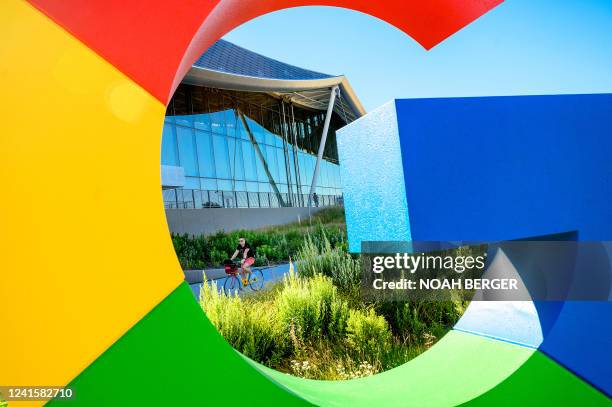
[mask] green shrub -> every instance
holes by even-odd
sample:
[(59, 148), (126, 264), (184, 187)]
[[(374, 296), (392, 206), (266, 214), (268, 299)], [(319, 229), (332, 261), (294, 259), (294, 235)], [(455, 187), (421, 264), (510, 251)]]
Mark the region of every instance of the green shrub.
[(410, 345), (421, 345), (426, 343), (431, 340), (431, 336), (439, 339), (459, 320), (464, 310), (463, 303), (456, 301), (395, 301), (375, 304), (377, 312), (385, 317), (391, 327), (393, 334), (399, 338), (403, 343)]
[(302, 247), (299, 251), (296, 257), (296, 263), (299, 275), (303, 277), (312, 277), (318, 274), (322, 274), (331, 278), (334, 285), (338, 287), (340, 291), (349, 298), (356, 300), (359, 292), (361, 277), (361, 267), (359, 259), (355, 259), (349, 254), (344, 251), (342, 247), (333, 247), (327, 236), (323, 233), (320, 244), (315, 243), (311, 236), (307, 236)]
[(233, 254), (238, 243), (238, 237), (245, 237), (250, 244), (256, 248), (256, 265), (263, 265), (269, 261), (273, 263), (285, 261), (296, 256), (299, 250), (304, 243), (304, 239), (307, 235), (317, 247), (323, 248), (327, 241), (332, 248), (337, 248), (347, 251), (346, 232), (343, 224), (344, 220), (342, 209), (326, 209), (314, 215), (311, 222), (294, 223), (286, 225), (259, 230), (240, 230), (227, 233), (219, 232), (213, 235), (193, 237), (186, 235), (172, 235), (172, 241), (179, 261), (183, 269), (201, 269), (220, 266), (223, 260)]
[[(239, 231), (198, 238), (183, 236), (172, 236), (182, 266), (218, 262), (234, 252), (239, 236), (244, 237), (257, 248), (256, 265), (295, 257), (299, 276), (292, 272), (270, 288), (254, 294), (247, 293), (241, 298), (220, 294), (215, 285), (205, 284), (201, 294), (201, 304), (209, 318), (233, 347), (247, 356), (268, 366), (303, 377), (318, 379), (348, 379), (366, 376), (401, 365), (429, 348), (453, 326), (464, 312), (467, 301), (444, 301), (364, 302), (359, 296), (361, 273), (360, 258), (347, 253), (346, 235), (340, 222), (309, 226), (305, 222), (261, 231)], [(323, 214), (318, 220), (338, 219), (332, 214)]]
[(229, 235), (223, 232), (219, 232), (214, 235), (208, 236), (207, 240), (209, 244), (211, 253), (211, 260), (214, 265), (219, 264), (212, 260), (212, 255), (213, 251), (225, 254), (221, 257), (225, 258), (229, 257), (235, 250), (238, 244), (238, 236), (232, 236), (235, 232)]
[(223, 252), (217, 249), (213, 249), (210, 253), (210, 260), (213, 265), (218, 265), (222, 264), (225, 259), (229, 257), (231, 257), (226, 254), (228, 252)]
[(275, 300), (275, 306), (277, 314), (287, 337), (297, 352), (304, 343), (318, 341), (323, 338), (333, 341), (339, 341), (343, 339), (346, 331), (346, 322), (348, 318), (348, 304), (337, 294), (337, 289), (329, 278), (321, 275), (306, 279), (297, 277), (294, 273), (290, 273), (284, 277), (284, 287)]
[(255, 268), (256, 267), (264, 266), (269, 264), (269, 261), (265, 255), (262, 255), (258, 253), (256, 253), (254, 264)]
[(356, 356), (362, 360), (366, 360), (373, 364), (380, 360), (381, 356), (389, 350), (393, 339), (389, 327), (385, 318), (376, 314), (374, 310), (370, 308), (366, 311), (356, 310), (350, 310), (346, 329), (347, 333), (346, 338), (348, 346)]
[[(247, 356), (270, 367), (308, 378), (323, 379), (347, 379), (366, 376), (401, 365), (426, 350), (450, 328), (445, 323), (456, 317), (459, 311), (452, 304), (419, 302), (378, 304), (378, 309), (372, 305), (356, 304), (353, 308), (342, 297), (330, 278), (319, 274), (306, 278), (291, 272), (283, 280), (269, 289), (255, 295), (227, 296), (219, 292), (215, 283), (204, 285), (201, 291), (200, 302), (209, 319), (233, 347)], [(406, 335), (402, 337), (395, 335), (391, 322)]]
[(184, 269), (192, 269), (203, 268), (210, 259), (205, 257), (205, 254), (209, 252), (209, 247), (206, 238), (202, 237), (191, 238), (187, 235), (173, 235), (172, 238), (173, 244), (178, 258), (181, 265)]
[(210, 320), (229, 343), (236, 349), (245, 355), (261, 363), (274, 364), (286, 353), (286, 342), (283, 338), (283, 333), (275, 313), (274, 308), (270, 302), (255, 302), (235, 296), (227, 296), (223, 293), (219, 292), (215, 282), (203, 285), (200, 294), (200, 304)]
[(330, 208), (327, 208), (319, 211), (312, 216), (313, 221), (323, 223), (344, 223), (345, 221), (344, 208), (340, 207), (334, 207)]
[(264, 257), (271, 261), (273, 261), (278, 260), (282, 258), (281, 252), (279, 248), (273, 247), (265, 244), (256, 248), (256, 255), (259, 255)]

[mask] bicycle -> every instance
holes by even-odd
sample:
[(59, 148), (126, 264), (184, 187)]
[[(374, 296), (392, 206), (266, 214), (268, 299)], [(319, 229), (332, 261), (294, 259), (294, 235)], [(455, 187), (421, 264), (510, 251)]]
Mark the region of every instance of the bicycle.
[[(234, 295), (243, 289), (244, 285), (239, 271), (241, 267), (241, 261), (233, 261), (228, 259), (224, 261), (224, 268), (227, 275), (228, 275), (223, 286), (224, 293)], [(248, 276), (247, 285), (254, 291), (258, 291), (264, 287), (264, 277), (261, 269), (252, 269)]]

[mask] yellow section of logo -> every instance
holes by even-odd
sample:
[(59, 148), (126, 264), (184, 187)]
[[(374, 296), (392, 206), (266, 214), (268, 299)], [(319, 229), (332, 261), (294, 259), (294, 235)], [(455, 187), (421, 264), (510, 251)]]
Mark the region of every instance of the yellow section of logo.
[(0, 75), (2, 82), (0, 133), (0, 172), (2, 179), (2, 198), (0, 202), (0, 319), (3, 329), (0, 346), (3, 352), (0, 383), (64, 385), (76, 376), (175, 288), (180, 284), (183, 278), (167, 229), (160, 188), (160, 141), (165, 108), (160, 102), (59, 26), (24, 1), (5, 0), (0, 7)]

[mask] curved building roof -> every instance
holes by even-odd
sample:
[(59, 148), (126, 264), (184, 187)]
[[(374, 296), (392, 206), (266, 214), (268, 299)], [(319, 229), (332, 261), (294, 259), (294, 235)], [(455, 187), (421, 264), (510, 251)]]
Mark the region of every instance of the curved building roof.
[(243, 48), (225, 40), (221, 39), (208, 49), (193, 65), (194, 67), (223, 72), (238, 75), (270, 79), (291, 80), (308, 80), (329, 78), (334, 76), (305, 69), (278, 61)]
[(225, 40), (219, 40), (212, 46), (195, 62), (183, 81), (190, 84), (231, 90), (265, 92), (280, 97), (291, 99), (292, 103), (319, 110), (326, 110), (329, 100), (331, 87), (338, 85), (340, 89), (340, 94), (334, 105), (334, 111), (348, 123), (363, 115), (365, 111), (345, 76), (341, 75), (337, 76), (316, 72), (278, 61), (243, 48)]

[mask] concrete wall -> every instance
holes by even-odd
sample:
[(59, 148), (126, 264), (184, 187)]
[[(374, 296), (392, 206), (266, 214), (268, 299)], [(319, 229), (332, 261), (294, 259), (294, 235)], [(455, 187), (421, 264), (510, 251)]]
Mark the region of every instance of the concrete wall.
[[(285, 224), (298, 221), (308, 221), (309, 208), (287, 208), (215, 208), (193, 209), (166, 209), (166, 217), (171, 233), (195, 235), (207, 235), (222, 231), (227, 232), (240, 229), (254, 229)], [(312, 215), (323, 208), (311, 208)]]

